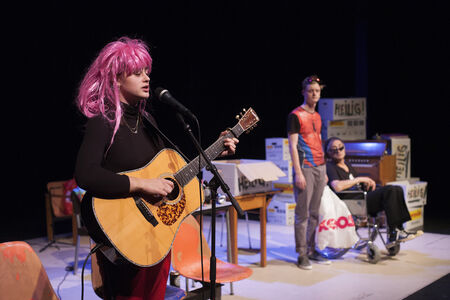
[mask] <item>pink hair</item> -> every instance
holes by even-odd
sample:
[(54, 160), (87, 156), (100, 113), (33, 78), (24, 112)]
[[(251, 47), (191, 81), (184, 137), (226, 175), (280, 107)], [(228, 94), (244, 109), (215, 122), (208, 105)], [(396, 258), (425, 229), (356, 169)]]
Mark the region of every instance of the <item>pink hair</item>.
[[(116, 41), (110, 43), (105, 46), (91, 65), (88, 70), (80, 85), (76, 103), (80, 111), (88, 118), (101, 115), (114, 127), (111, 144), (119, 127), (123, 112), (120, 104), (119, 91), (117, 80), (118, 76), (125, 74), (129, 74), (147, 68), (149, 73), (151, 70), (152, 59), (149, 53), (149, 48), (143, 41), (126, 37), (122, 37)], [(144, 101), (141, 101), (140, 107), (141, 113), (144, 108)]]

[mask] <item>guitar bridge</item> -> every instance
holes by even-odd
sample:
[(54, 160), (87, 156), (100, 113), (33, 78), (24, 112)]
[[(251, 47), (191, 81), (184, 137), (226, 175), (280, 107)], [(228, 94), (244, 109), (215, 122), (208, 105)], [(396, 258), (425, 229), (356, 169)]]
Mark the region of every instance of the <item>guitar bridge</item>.
[(141, 213), (149, 223), (156, 227), (159, 223), (156, 219), (152, 213), (140, 197), (134, 197), (134, 200), (137, 207)]

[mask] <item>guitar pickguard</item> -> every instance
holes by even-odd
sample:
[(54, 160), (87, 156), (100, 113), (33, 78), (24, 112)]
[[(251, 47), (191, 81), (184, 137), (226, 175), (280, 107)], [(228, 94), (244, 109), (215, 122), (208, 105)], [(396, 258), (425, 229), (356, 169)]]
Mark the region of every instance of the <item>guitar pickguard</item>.
[(186, 205), (186, 201), (185, 194), (183, 193), (180, 200), (175, 204), (169, 204), (165, 203), (160, 205), (157, 210), (157, 214), (163, 224), (170, 226), (176, 222), (182, 214), (184, 210)]

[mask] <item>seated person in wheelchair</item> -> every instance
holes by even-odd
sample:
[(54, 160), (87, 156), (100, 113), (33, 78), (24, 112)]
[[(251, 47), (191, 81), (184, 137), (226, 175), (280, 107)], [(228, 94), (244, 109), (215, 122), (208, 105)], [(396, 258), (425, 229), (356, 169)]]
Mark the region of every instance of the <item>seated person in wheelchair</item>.
[[(326, 165), (329, 186), (337, 193), (348, 190), (356, 190), (367, 191), (366, 201), (368, 215), (374, 216), (381, 211), (385, 211), (388, 230), (388, 247), (394, 245), (398, 242), (403, 242), (414, 238), (422, 234), (422, 230), (415, 233), (404, 231), (402, 224), (412, 219), (406, 206), (402, 188), (394, 185), (389, 185), (377, 187), (375, 181), (368, 177), (357, 176), (359, 175), (349, 162), (345, 161), (345, 146), (342, 140), (333, 136), (325, 142), (325, 148), (326, 156), (332, 159)], [(356, 196), (349, 194), (347, 199)]]

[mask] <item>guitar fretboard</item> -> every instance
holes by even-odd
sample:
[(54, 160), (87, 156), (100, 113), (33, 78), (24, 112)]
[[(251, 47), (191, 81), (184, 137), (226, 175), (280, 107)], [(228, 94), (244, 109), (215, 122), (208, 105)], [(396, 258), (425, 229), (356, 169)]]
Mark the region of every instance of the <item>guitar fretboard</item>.
[[(199, 172), (202, 169), (207, 165), (206, 161), (203, 156), (198, 156), (194, 159), (175, 174), (174, 176), (178, 183), (183, 187), (193, 179)], [(215, 159), (221, 153), (226, 149), (222, 141), (227, 138), (231, 138), (240, 136), (244, 131), (238, 122), (228, 133), (221, 137), (209, 147), (204, 151), (207, 157), (211, 160)]]

